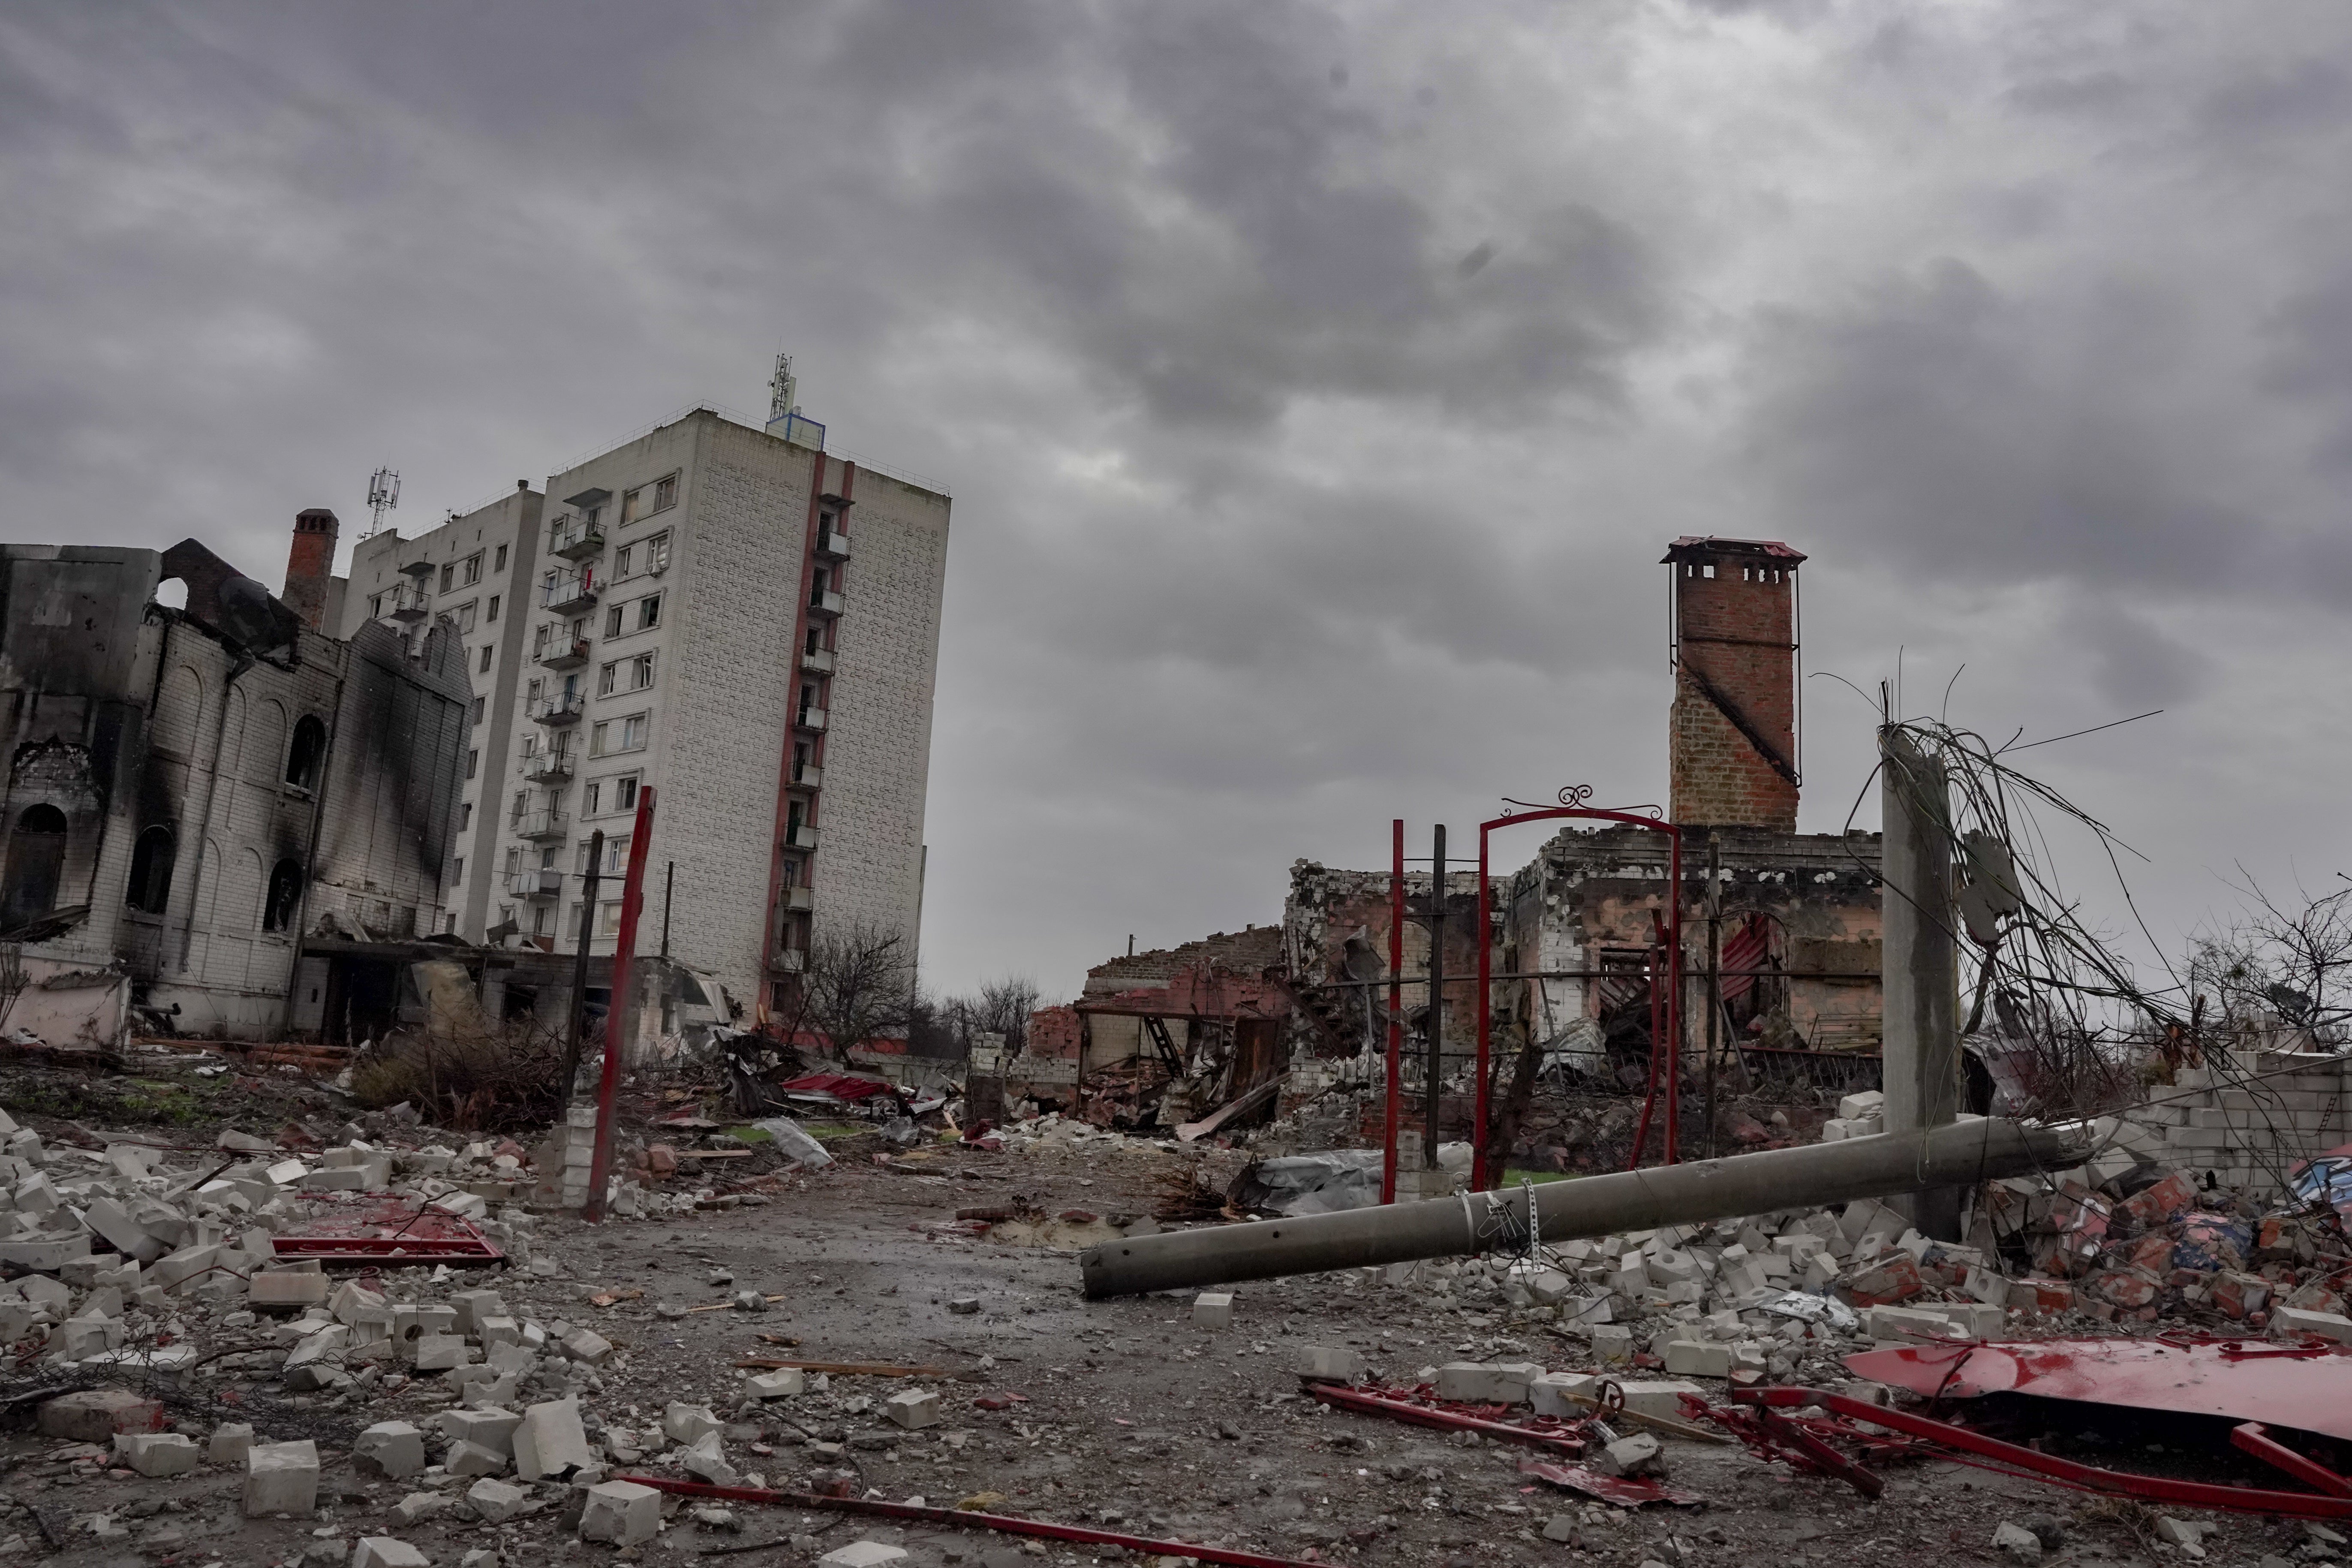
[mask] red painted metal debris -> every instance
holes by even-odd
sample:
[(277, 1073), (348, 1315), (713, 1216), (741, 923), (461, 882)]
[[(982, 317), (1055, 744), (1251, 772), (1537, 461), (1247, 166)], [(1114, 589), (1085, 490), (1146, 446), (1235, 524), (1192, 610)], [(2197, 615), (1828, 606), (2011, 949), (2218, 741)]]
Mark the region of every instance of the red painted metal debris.
[(2231, 1445), (2323, 1492), (2340, 1497), (2352, 1497), (2352, 1480), (2282, 1444), (2269, 1435), (2263, 1424), (2249, 1422), (2233, 1428), (2231, 1435)]
[(613, 1478), (684, 1496), (852, 1513), (933, 1523), (953, 1529), (975, 1528), (1079, 1543), (1118, 1547), (1133, 1552), (1184, 1558), (1240, 1568), (1328, 1568), (1295, 1559), (1179, 1542), (1158, 1540), (1091, 1528), (981, 1512), (815, 1493), (711, 1485), (646, 1475), (630, 1474)]
[(2091, 1493), (2130, 1497), (2186, 1507), (2305, 1518), (2352, 1521), (2352, 1497), (2276, 1490), (2144, 1475), (2100, 1468), (1997, 1439), (1962, 1426), (1819, 1389), (1779, 1387), (1732, 1392), (1735, 1404), (1784, 1410), (1815, 1405), (1843, 1423), (1822, 1418), (1795, 1418), (1816, 1437), (1825, 1431), (1869, 1439), (1845, 1423), (1867, 1423), (1913, 1441), (1914, 1451), (2022, 1479), (2038, 1479)]
[(1565, 1489), (1575, 1490), (1621, 1508), (1637, 1508), (1655, 1501), (1681, 1506), (1701, 1506), (1706, 1500), (1698, 1495), (1669, 1488), (1649, 1478), (1602, 1476), (1585, 1468), (1531, 1459), (1521, 1462), (1518, 1472)]
[(1855, 1374), (1927, 1396), (1963, 1399), (1997, 1393), (2260, 1423), (2352, 1441), (2352, 1347), (2185, 1336), (2157, 1338), (2074, 1339), (2009, 1344), (1971, 1343), (1879, 1350), (1847, 1356), (1844, 1363)]
[(394, 1201), (376, 1205), (363, 1212), (347, 1212), (309, 1222), (272, 1239), (273, 1254), (281, 1260), (315, 1260), (326, 1267), (448, 1266), (466, 1268), (507, 1264), (506, 1254), (467, 1220), (445, 1211)]
[(1313, 1399), (1338, 1408), (1390, 1417), (1410, 1424), (1450, 1430), (1472, 1431), (1485, 1436), (1575, 1456), (1582, 1454), (1588, 1446), (1586, 1421), (1567, 1422), (1548, 1416), (1535, 1416), (1519, 1423), (1496, 1419), (1510, 1408), (1500, 1405), (1471, 1405), (1436, 1399), (1425, 1384), (1413, 1389), (1376, 1388), (1361, 1389), (1329, 1384), (1314, 1384), (1307, 1391)]

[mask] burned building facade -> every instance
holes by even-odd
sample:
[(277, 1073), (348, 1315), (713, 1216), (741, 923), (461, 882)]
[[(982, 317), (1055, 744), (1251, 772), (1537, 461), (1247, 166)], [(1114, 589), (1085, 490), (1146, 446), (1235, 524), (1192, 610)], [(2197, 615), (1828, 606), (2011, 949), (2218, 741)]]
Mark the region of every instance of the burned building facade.
[[(441, 929), (441, 878), (456, 822), (472, 694), (456, 640), (436, 630), (415, 653), (382, 626), (343, 641), (317, 628), (317, 605), (297, 611), (194, 540), (163, 552), (89, 546), (0, 544), (0, 695), (8, 725), (9, 767), (0, 814), (8, 836), (0, 873), (0, 942), (9, 945), (23, 981), (0, 1027), (27, 1029), (52, 1043), (114, 1044), (138, 1008), (179, 1032), (257, 1039), (320, 1029), (338, 1005), (351, 1012), (355, 965), (303, 951), (306, 932), (367, 942)], [(294, 549), (320, 532), (322, 513), (306, 513)], [(176, 581), (184, 603), (160, 603), (158, 592)]]

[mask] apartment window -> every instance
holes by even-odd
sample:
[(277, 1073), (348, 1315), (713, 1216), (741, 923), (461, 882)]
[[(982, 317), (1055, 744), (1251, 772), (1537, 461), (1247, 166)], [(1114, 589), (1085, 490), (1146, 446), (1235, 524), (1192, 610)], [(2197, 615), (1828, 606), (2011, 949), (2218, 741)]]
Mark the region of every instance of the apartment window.
[(793, 749), (793, 778), (796, 782), (803, 778), (809, 764), (810, 755), (810, 746), (805, 742), (795, 742)]
[(539, 748), (539, 738), (536, 734), (527, 733), (521, 737), (520, 749), (520, 759), (526, 765), (537, 754)]
[(542, 936), (547, 934), (549, 910), (542, 904), (533, 909), (533, 936)]
[(534, 628), (531, 657), (535, 662), (545, 655), (551, 628), (546, 624), (542, 623)]
[(601, 937), (608, 938), (616, 937), (621, 928), (622, 904), (618, 901), (604, 902), (600, 910), (597, 934)]
[(478, 664), (478, 673), (486, 673), (489, 670), (493, 655), (493, 647), (486, 643), (480, 649)]
[(637, 604), (636, 630), (651, 629), (659, 624), (662, 595), (653, 595), (639, 600)]
[(633, 811), (636, 805), (639, 778), (636, 773), (616, 776), (613, 781), (614, 809), (620, 811)]
[(380, 618), (383, 614), (383, 595), (379, 594), (371, 596), (368, 601), (370, 618)]
[(624, 545), (616, 550), (614, 561), (614, 579), (623, 579), (631, 575), (635, 551), (635, 546)]
[(485, 619), (486, 624), (496, 624), (499, 619), (502, 595), (493, 595), (488, 597)]
[(487, 695), (474, 698), (471, 704), (471, 723), (476, 726), (481, 725), (485, 716)]
[(529, 681), (527, 688), (527, 702), (535, 707), (542, 696), (543, 682), (537, 678)]
[(602, 781), (589, 783), (584, 788), (583, 815), (593, 816), (600, 813), (603, 790)]
[(810, 626), (805, 635), (805, 652), (813, 655), (822, 651), (823, 629), (818, 626)]
[(625, 751), (642, 750), (647, 743), (649, 733), (649, 715), (638, 714), (621, 720), (620, 749)]
[(623, 525), (667, 509), (675, 504), (677, 477), (674, 474), (625, 493), (621, 521)]
[(646, 690), (653, 685), (656, 656), (652, 651), (638, 655), (628, 661), (629, 690)]
[(650, 574), (657, 574), (667, 568), (671, 536), (666, 530), (644, 541), (645, 570)]
[(460, 832), (469, 829), (473, 806), (471, 802), (461, 803), (459, 827)]
[(821, 604), (829, 588), (829, 572), (824, 568), (818, 568), (812, 574), (812, 595), (810, 603), (814, 606)]
[(452, 563), (444, 564), (440, 569), (439, 586), (441, 592), (445, 594), (453, 590), (456, 585), (456, 564)]
[(619, 665), (618, 661), (603, 664), (599, 669), (597, 693), (600, 697), (613, 694), (615, 690)]
[(463, 883), (465, 861), (463, 857), (457, 857), (453, 861), (453, 868), (452, 882)]
[(605, 618), (604, 636), (609, 638), (622, 635), (624, 624), (624, 606), (616, 605), (608, 608)]
[(468, 750), (465, 777), (470, 781), (477, 775), (480, 752), (478, 748)]
[(612, 727), (609, 721), (601, 721), (592, 724), (589, 752), (590, 756), (601, 756), (608, 753), (609, 732)]
[(506, 569), (508, 557), (508, 545), (500, 544), (495, 550), (493, 571), (502, 572)]
[(507, 874), (510, 877), (520, 869), (520, 847), (509, 846), (505, 855), (505, 868)]
[(475, 628), (477, 619), (478, 603), (470, 601), (452, 612), (460, 635), (470, 634)]
[(589, 619), (585, 616), (573, 618), (570, 625), (571, 640), (576, 643), (587, 640), (589, 626)]
[(483, 554), (478, 551), (463, 563), (462, 584), (468, 586), (478, 584), (481, 578), (483, 563)]

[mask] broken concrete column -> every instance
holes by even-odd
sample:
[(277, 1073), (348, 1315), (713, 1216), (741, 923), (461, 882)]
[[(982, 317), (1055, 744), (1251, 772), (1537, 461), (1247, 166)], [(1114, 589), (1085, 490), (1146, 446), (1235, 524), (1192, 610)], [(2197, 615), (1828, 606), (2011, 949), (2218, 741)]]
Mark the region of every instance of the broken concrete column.
[(660, 1492), (655, 1489), (626, 1481), (607, 1481), (588, 1488), (579, 1526), (581, 1539), (626, 1547), (652, 1539), (660, 1531)]
[[(1924, 753), (1899, 730), (1891, 726), (1880, 731), (1884, 842), (1882, 864), (1885, 1125), (1889, 1135), (1923, 1131), (1950, 1124), (1958, 1113), (1959, 1086), (1958, 934), (1960, 928), (1954, 889), (1948, 778), (1941, 762)], [(1944, 1241), (1960, 1240), (1961, 1187), (1922, 1188), (1893, 1201), (1923, 1235)]]
[(315, 1442), (307, 1440), (253, 1445), (247, 1455), (247, 1471), (243, 1498), (244, 1511), (249, 1518), (280, 1513), (305, 1517), (314, 1512), (320, 1467)]

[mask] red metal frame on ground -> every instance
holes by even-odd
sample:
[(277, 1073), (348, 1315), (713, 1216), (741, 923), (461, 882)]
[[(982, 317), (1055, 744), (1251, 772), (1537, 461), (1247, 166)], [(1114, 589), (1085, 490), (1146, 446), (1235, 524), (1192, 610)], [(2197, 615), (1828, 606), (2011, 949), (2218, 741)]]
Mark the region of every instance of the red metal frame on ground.
[(955, 1529), (980, 1529), (1073, 1542), (1118, 1547), (1133, 1552), (1186, 1558), (1239, 1568), (1328, 1568), (1299, 1560), (1248, 1552), (1129, 1535), (1113, 1531), (982, 1512), (855, 1498), (742, 1487), (725, 1487), (646, 1475), (630, 1474), (612, 1478), (679, 1495), (920, 1521)]
[(1944, 1457), (1999, 1472), (2041, 1479), (2087, 1492), (2134, 1497), (2195, 1508), (2342, 1521), (2352, 1520), (2352, 1496), (2290, 1492), (2133, 1474), (2088, 1466), (1991, 1437), (1959, 1426), (1817, 1388), (1733, 1389), (1732, 1402), (1781, 1410), (1814, 1405), (1850, 1421), (1866, 1422), (1947, 1451)]
[[(1664, 1163), (1676, 1163), (1679, 1157), (1679, 1086), (1682, 970), (1682, 830), (1677, 824), (1635, 813), (1567, 805), (1533, 809), (1481, 822), (1479, 830), (1476, 967), (1476, 1038), (1473, 1186), (1487, 1191), (1500, 1184), (1508, 1151), (1488, 1169), (1486, 1145), (1489, 1113), (1491, 1004), (1491, 905), (1488, 896), (1489, 837), (1496, 828), (1555, 819), (1603, 820), (1666, 835), (1670, 846), (1668, 891), (1664, 921), (1666, 982), (1661, 988), (1652, 973), (1653, 1030), (1650, 1081), (1628, 1168), (1639, 1168), (1663, 1077), (1664, 1082)], [(1562, 802), (1588, 798), (1590, 790), (1581, 785), (1562, 790)]]
[(1472, 1431), (1484, 1436), (1580, 1457), (1588, 1447), (1583, 1422), (1561, 1422), (1553, 1417), (1537, 1416), (1528, 1426), (1497, 1420), (1468, 1413), (1482, 1408), (1500, 1410), (1505, 1407), (1469, 1405), (1438, 1399), (1419, 1390), (1362, 1389), (1331, 1384), (1313, 1384), (1307, 1389), (1311, 1398), (1337, 1408), (1383, 1415), (1410, 1424), (1449, 1430)]
[(429, 1207), (416, 1208), (397, 1202), (383, 1204), (350, 1220), (332, 1219), (309, 1223), (298, 1231), (272, 1237), (272, 1251), (279, 1260), (317, 1261), (326, 1267), (432, 1266), (439, 1263), (464, 1268), (507, 1264), (507, 1256), (465, 1218)]

